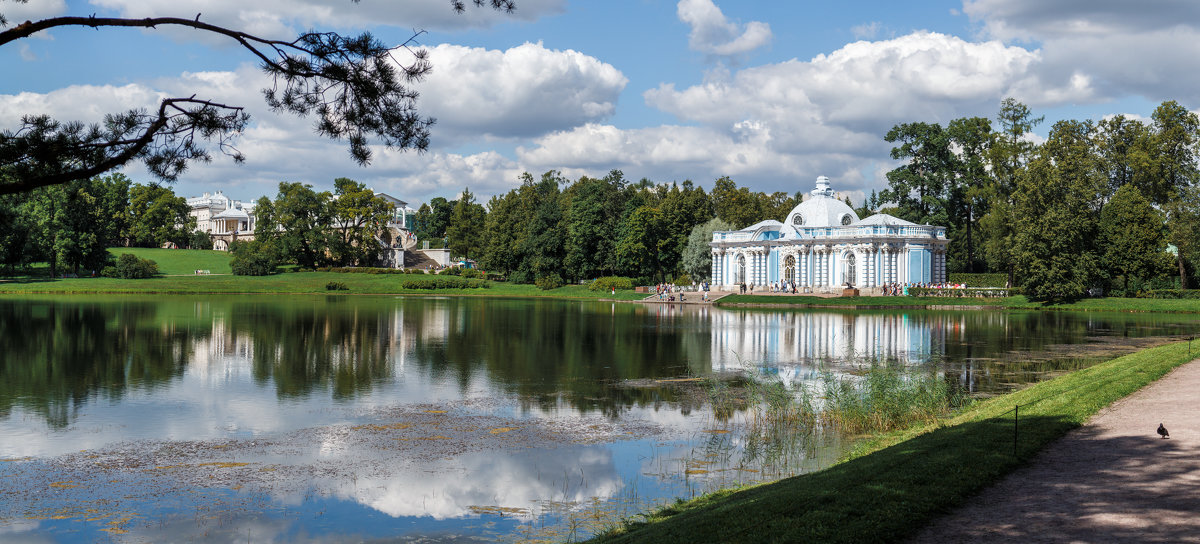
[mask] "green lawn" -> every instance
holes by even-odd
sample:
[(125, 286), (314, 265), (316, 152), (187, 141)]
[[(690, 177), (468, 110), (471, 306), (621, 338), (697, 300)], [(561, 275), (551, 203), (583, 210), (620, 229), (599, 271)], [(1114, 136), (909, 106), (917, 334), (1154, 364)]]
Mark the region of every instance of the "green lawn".
[[(674, 506), (647, 517), (647, 523), (635, 523), (595, 540), (599, 542), (869, 542), (902, 540), (1025, 462), (1045, 445), (1080, 425), (1102, 408), (1148, 384), (1193, 358), (1186, 343), (1176, 343), (1131, 354), (1005, 395), (977, 403), (956, 416), (934, 424), (879, 436), (859, 447), (842, 462), (826, 470), (741, 490), (723, 491)], [(1020, 436), (1014, 457), (1013, 406), (1020, 405)]]
[(107, 249), (115, 258), (124, 253), (129, 253), (142, 258), (154, 260), (157, 264), (160, 272), (165, 275), (194, 275), (195, 270), (207, 270), (214, 274), (227, 274), (231, 273), (229, 264), (232, 258), (232, 254), (226, 251), (204, 250), (189, 250), (146, 248), (129, 248), (117, 247)]
[(730, 295), (716, 302), (720, 306), (829, 307), (864, 308), (953, 306), (984, 306), (1011, 309), (1064, 310), (1157, 312), (1200, 313), (1200, 300), (1174, 299), (1108, 298), (1086, 299), (1073, 303), (1048, 305), (1030, 301), (1023, 295), (999, 298), (919, 297), (900, 296), (827, 297), (775, 295)]
[(402, 289), (401, 283), (409, 280), (436, 279), (432, 275), (338, 273), (330, 272), (296, 272), (259, 277), (224, 275), (195, 276), (165, 276), (136, 280), (109, 278), (70, 278), (66, 279), (28, 278), (0, 281), (0, 293), (60, 294), (211, 294), (230, 293), (301, 294), (330, 293), (325, 287), (327, 283), (335, 281), (345, 284), (349, 289), (336, 294), (395, 294), (512, 297), (548, 297), (578, 299), (600, 299), (639, 300), (647, 296), (629, 291), (618, 291), (615, 297), (604, 291), (589, 291), (586, 286), (572, 285), (552, 290), (544, 291), (533, 285), (490, 282), (491, 287), (486, 289)]

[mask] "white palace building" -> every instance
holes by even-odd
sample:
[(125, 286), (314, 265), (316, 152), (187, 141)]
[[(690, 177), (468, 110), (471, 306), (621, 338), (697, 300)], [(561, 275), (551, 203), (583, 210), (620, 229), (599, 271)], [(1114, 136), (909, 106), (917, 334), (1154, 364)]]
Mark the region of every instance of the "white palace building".
[(733, 290), (740, 284), (763, 286), (779, 282), (794, 282), (799, 289), (811, 292), (839, 292), (844, 286), (853, 286), (871, 292), (887, 283), (938, 283), (946, 281), (946, 228), (941, 226), (920, 225), (885, 214), (875, 214), (861, 220), (851, 207), (834, 197), (828, 177), (820, 176), (809, 198), (797, 205), (783, 221), (766, 220), (741, 230), (714, 232), (712, 243), (712, 284), (716, 289)]

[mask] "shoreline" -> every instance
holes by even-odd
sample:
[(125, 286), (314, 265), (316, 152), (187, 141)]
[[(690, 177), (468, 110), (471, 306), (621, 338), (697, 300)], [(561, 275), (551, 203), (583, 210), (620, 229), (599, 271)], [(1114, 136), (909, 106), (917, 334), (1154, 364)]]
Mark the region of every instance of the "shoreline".
[[(722, 490), (640, 515), (641, 521), (627, 520), (588, 542), (686, 541), (690, 542), (759, 541), (798, 541), (849, 542), (903, 540), (913, 536), (1031, 461), (1057, 441), (1095, 416), (1182, 366), (1196, 361), (1185, 340), (1136, 351), (1014, 392), (980, 401), (934, 423), (871, 436), (831, 467), (815, 472), (764, 484)], [(1020, 439), (1014, 438), (1013, 406), (1020, 406)]]
[[(720, 307), (724, 309), (881, 311), (886, 310), (952, 311), (1079, 311), (1146, 313), (1200, 313), (1200, 299), (1097, 298), (1062, 304), (1047, 305), (1028, 301), (1025, 297), (984, 298), (910, 297), (820, 297), (808, 295), (745, 295), (712, 291), (714, 297), (707, 303), (691, 300), (680, 302), (646, 300), (649, 294), (626, 290), (613, 295), (606, 291), (591, 291), (586, 285), (574, 284), (544, 291), (535, 285), (489, 282), (487, 288), (455, 288), (421, 289), (401, 287), (404, 281), (437, 281), (442, 276), (419, 274), (359, 274), (307, 271), (282, 273), (269, 276), (239, 276), (220, 274), (194, 275), (166, 275), (145, 279), (88, 278), (0, 278), (0, 298), (18, 295), (190, 295), (194, 296), (247, 295), (428, 296), (516, 299), (544, 299)], [(347, 290), (329, 290), (326, 285), (335, 282), (344, 284)]]

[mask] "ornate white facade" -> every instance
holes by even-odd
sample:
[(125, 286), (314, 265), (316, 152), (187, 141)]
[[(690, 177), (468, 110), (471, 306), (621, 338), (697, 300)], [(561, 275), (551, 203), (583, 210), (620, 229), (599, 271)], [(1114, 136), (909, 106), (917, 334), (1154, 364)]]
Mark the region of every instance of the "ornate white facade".
[(202, 196), (188, 198), (187, 202), (191, 209), (189, 214), (197, 219), (197, 230), (210, 234), (217, 235), (239, 233), (253, 233), (255, 229), (254, 203), (244, 203), (238, 200), (231, 199), (218, 190), (215, 194), (206, 192)]
[(917, 224), (885, 214), (876, 214), (861, 220), (850, 206), (834, 197), (828, 177), (818, 177), (811, 197), (795, 207), (782, 222), (767, 220), (738, 231), (719, 231), (714, 233), (712, 243), (712, 285), (731, 290), (741, 284), (760, 286), (778, 282), (793, 282), (800, 288), (813, 292), (836, 291), (847, 285), (870, 289), (880, 287), (886, 283), (937, 283), (946, 281), (946, 247), (948, 243), (944, 227)]

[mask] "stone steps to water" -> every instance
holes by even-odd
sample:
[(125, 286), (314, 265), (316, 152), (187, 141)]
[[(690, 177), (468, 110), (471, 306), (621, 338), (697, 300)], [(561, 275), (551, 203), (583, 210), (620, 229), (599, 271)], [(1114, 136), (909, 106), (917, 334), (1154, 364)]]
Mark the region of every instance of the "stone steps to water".
[(439, 266), (437, 262), (419, 251), (412, 251), (406, 250), (404, 253), (404, 268), (435, 269)]

